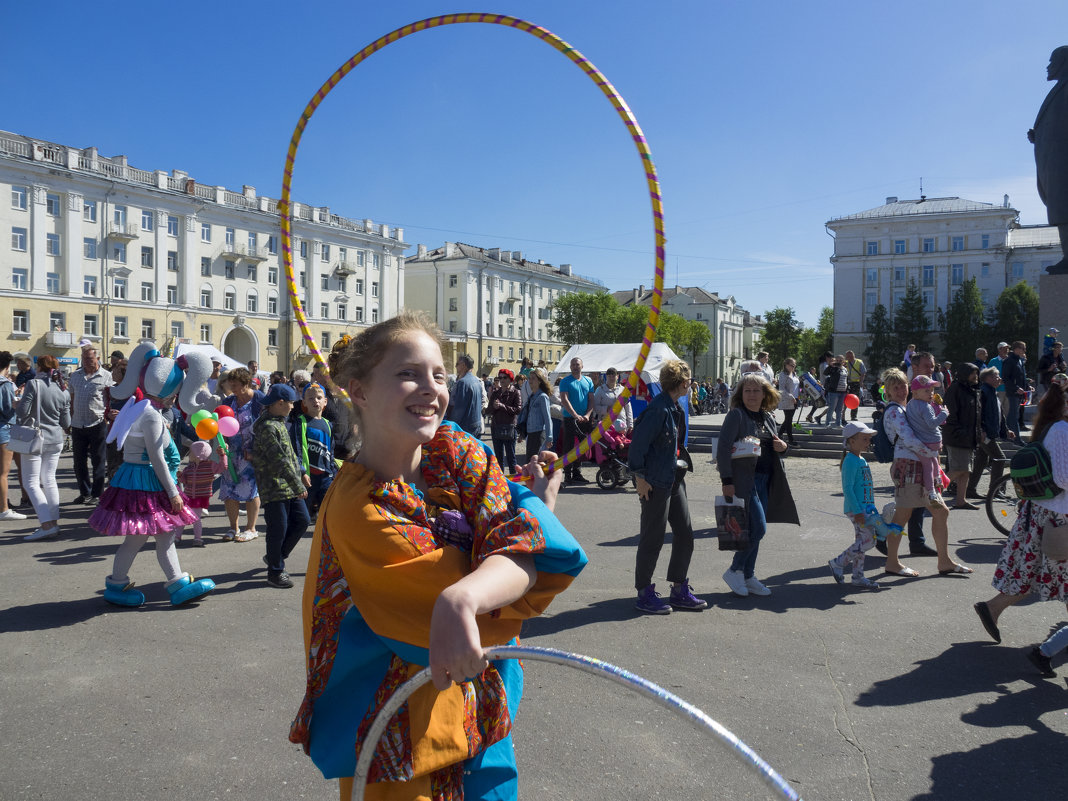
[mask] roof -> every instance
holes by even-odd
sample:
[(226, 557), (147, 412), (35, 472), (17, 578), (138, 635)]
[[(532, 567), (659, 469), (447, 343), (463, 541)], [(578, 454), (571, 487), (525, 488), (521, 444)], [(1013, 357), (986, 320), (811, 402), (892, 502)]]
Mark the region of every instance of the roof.
[(1001, 212), (1014, 216), (1019, 213), (1011, 207), (963, 199), (958, 197), (928, 198), (921, 196), (921, 199), (898, 200), (864, 211), (849, 215), (833, 218), (828, 224), (840, 221), (869, 219), (915, 215), (938, 214), (952, 214), (970, 212)]
[(1043, 225), (1025, 226), (1015, 228), (1010, 228), (1007, 235), (1006, 245), (1011, 248), (1034, 247), (1060, 247), (1061, 243), (1059, 237), (1058, 230), (1055, 226)]
[[(700, 287), (686, 287), (677, 286), (669, 288), (663, 288), (662, 297), (664, 301), (670, 300), (678, 295), (683, 294), (690, 296), (695, 302), (703, 304), (710, 303), (716, 304), (726, 302), (716, 293), (712, 293)], [(623, 290), (612, 293), (613, 298), (622, 305), (635, 305), (635, 290)], [(653, 289), (638, 288), (637, 305), (651, 305), (654, 293)]]
[(538, 261), (532, 261), (522, 258), (517, 252), (495, 249), (502, 255), (509, 254), (508, 259), (493, 256), (489, 249), (458, 242), (450, 243), (455, 249), (454, 255), (446, 256), (446, 246), (427, 250), (424, 256), (415, 255), (404, 258), (406, 265), (450, 259), (488, 260), (497, 262), (503, 266), (514, 266), (527, 271), (552, 275), (564, 278), (571, 278), (580, 283), (588, 283), (604, 289), (604, 283), (598, 279), (571, 272), (567, 272), (556, 266)]

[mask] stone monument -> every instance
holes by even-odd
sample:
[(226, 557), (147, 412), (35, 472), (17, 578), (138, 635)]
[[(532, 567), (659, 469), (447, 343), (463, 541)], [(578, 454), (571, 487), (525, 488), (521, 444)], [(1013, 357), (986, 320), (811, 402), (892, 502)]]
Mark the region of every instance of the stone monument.
[(1034, 144), (1038, 193), (1046, 206), (1049, 225), (1057, 226), (1062, 252), (1061, 261), (1046, 268), (1048, 275), (1041, 275), (1039, 281), (1039, 338), (1052, 327), (1068, 329), (1066, 314), (1068, 307), (1068, 279), (1061, 276), (1068, 275), (1068, 260), (1065, 256), (1065, 249), (1068, 244), (1068, 86), (1068, 46), (1061, 46), (1052, 52), (1047, 69), (1047, 80), (1056, 82), (1042, 103), (1033, 127), (1027, 134), (1028, 140)]

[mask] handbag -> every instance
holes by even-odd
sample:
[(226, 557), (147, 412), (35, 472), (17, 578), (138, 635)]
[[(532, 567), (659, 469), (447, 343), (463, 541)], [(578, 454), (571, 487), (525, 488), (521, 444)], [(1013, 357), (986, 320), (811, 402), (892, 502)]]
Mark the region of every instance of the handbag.
[(506, 441), (514, 441), (516, 438), (517, 426), (510, 424), (505, 425), (491, 425), (491, 437), (493, 440)]
[(29, 426), (17, 424), (10, 426), (10, 438), (7, 446), (12, 452), (27, 455), (40, 455), (43, 447), (43, 437), (40, 427), (40, 387), (36, 394), (36, 417), (33, 421), (33, 425)]

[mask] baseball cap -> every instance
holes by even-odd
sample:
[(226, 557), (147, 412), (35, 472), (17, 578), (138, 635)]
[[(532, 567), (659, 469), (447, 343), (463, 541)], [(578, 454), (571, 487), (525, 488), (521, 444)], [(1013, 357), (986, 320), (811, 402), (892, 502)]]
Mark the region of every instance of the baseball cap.
[(1008, 343), (1004, 341), (1002, 341), (998, 343), (997, 347), (998, 349), (1010, 347)]
[(265, 405), (271, 405), (276, 402), (283, 400), (291, 403), (295, 403), (297, 399), (296, 393), (288, 384), (276, 383), (271, 386), (266, 395)]
[(877, 433), (874, 429), (859, 421), (853, 421), (846, 424), (843, 430), (843, 445), (853, 436), (857, 434), (869, 434), (873, 435)]
[(941, 383), (925, 375), (921, 375), (913, 378), (911, 385), (912, 390), (934, 387), (940, 387)]

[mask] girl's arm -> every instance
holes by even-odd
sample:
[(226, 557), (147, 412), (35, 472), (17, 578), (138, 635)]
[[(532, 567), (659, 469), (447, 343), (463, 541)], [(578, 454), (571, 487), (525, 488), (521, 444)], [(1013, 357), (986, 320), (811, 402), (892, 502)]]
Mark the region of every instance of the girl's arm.
[(907, 421), (904, 408), (899, 405), (887, 407), (884, 418), (888, 436), (895, 445), (900, 445), (918, 458), (934, 458), (938, 456), (939, 452), (928, 447), (918, 439)]

